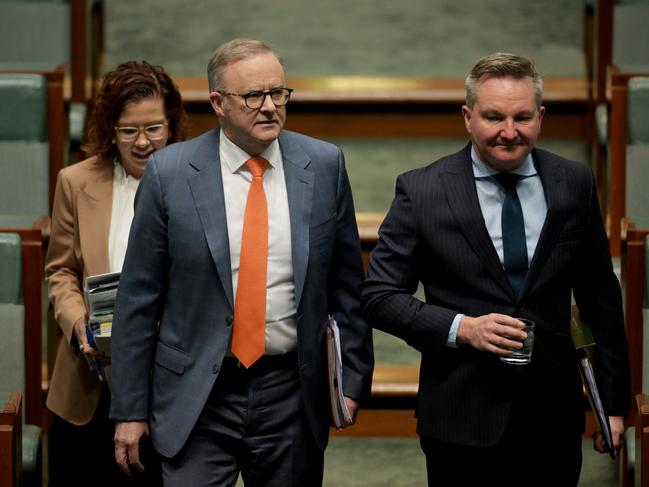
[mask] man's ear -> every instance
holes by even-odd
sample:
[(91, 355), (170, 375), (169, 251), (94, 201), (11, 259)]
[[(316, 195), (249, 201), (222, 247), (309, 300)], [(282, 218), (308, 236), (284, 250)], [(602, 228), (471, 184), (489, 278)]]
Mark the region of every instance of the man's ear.
[(211, 105), (215, 113), (220, 117), (224, 116), (223, 102), (224, 98), (219, 92), (211, 92), (209, 96)]
[(472, 110), (466, 105), (462, 105), (462, 114), (464, 119), (465, 127), (468, 133), (470, 134), (471, 132), (470, 123), (472, 114)]

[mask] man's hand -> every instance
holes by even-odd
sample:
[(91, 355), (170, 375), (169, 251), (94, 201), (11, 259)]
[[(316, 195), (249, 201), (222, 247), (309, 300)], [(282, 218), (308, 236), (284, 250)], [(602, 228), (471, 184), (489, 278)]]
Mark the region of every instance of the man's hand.
[[(617, 455), (623, 443), (624, 427), (624, 418), (621, 416), (609, 416), (609, 422), (612, 435), (614, 452)], [(607, 453), (608, 451), (605, 445), (604, 436), (600, 429), (593, 433), (593, 445), (595, 450), (601, 453)]]
[(144, 472), (144, 467), (140, 460), (139, 453), (139, 448), (142, 440), (149, 435), (149, 430), (147, 422), (143, 421), (130, 421), (126, 422), (117, 422), (114, 439), (115, 443), (115, 459), (120, 469), (129, 476), (132, 476), (133, 471), (140, 472)]
[(344, 399), (349, 412), (353, 422), (352, 424), (356, 422), (357, 415), (358, 411), (358, 405), (356, 401), (346, 396), (345, 395)]
[(503, 314), (491, 313), (492, 314), (475, 317), (464, 316), (461, 320), (458, 328), (457, 339), (458, 344), (462, 343), (471, 345), (475, 349), (492, 353), (502, 356), (506, 356), (511, 355), (511, 348), (522, 348), (522, 342), (526, 337), (526, 333), (521, 330), (524, 328), (524, 323), (512, 317)]
[(346, 396), (345, 395), (344, 399), (349, 412), (352, 419), (355, 423), (357, 415), (358, 411), (358, 405), (356, 401)]

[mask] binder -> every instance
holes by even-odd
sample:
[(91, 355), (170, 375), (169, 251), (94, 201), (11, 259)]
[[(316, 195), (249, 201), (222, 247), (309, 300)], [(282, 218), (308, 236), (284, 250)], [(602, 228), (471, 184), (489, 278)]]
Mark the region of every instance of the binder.
[(578, 365), (583, 384), (587, 393), (591, 408), (595, 416), (599, 429), (603, 435), (606, 447), (611, 457), (615, 459), (615, 453), (609, 420), (601, 400), (592, 365), (587, 353), (586, 349), (595, 346), (595, 342), (589, 329), (581, 320), (577, 306), (573, 305), (571, 309), (571, 322), (570, 326), (571, 336), (577, 353)]
[(354, 423), (346, 404), (343, 391), (343, 372), (340, 342), (340, 335), (337, 323), (333, 317), (329, 314), (326, 330), (326, 345), (328, 368), (328, 378), (330, 401), (330, 405), (332, 416), (332, 424), (336, 429), (340, 430)]

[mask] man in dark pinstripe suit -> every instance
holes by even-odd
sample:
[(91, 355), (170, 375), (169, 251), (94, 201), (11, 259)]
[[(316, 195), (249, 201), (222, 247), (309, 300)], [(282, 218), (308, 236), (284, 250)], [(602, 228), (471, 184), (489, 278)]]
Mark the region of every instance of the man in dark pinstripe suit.
[[(466, 105), (461, 108), (471, 141), (464, 149), (425, 167), (399, 175), (395, 198), (379, 232), (379, 241), (372, 255), (363, 292), (364, 316), (371, 325), (401, 338), (422, 353), (417, 418), (422, 447), (426, 456), (429, 485), (470, 485), (492, 481), (504, 485), (577, 485), (581, 466), (581, 436), (584, 430), (584, 406), (581, 382), (569, 333), (571, 293), (600, 348), (599, 385), (610, 419), (616, 448), (620, 447), (624, 417), (630, 406), (629, 374), (620, 287), (614, 274), (592, 174), (587, 166), (534, 147), (544, 114), (541, 80), (530, 60), (498, 52), (480, 60), (467, 78)], [(515, 174), (513, 198), (522, 214), (518, 244), (523, 261), (520, 279), (515, 280), (507, 261), (509, 232), (501, 214), (506, 192), (497, 173)], [(537, 322), (532, 363), (515, 367), (500, 361), (525, 337), (519, 317)], [(425, 303), (413, 296), (420, 282), (424, 289)], [(604, 453), (601, 434), (595, 434), (595, 448)]]

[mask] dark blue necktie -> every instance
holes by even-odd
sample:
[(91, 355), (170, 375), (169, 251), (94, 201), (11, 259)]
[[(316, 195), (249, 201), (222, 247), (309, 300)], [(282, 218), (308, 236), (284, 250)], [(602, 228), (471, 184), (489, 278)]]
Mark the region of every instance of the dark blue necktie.
[(501, 218), (504, 260), (504, 268), (509, 281), (516, 294), (519, 295), (527, 272), (528, 264), (525, 230), (523, 215), (521, 206), (516, 189), (516, 185), (521, 176), (513, 173), (499, 173), (494, 176), (505, 190), (505, 197), (503, 203)]

